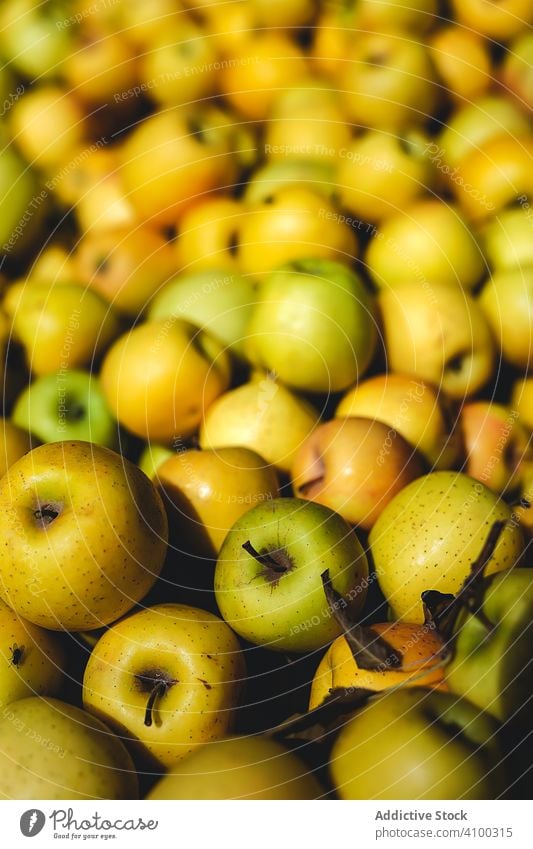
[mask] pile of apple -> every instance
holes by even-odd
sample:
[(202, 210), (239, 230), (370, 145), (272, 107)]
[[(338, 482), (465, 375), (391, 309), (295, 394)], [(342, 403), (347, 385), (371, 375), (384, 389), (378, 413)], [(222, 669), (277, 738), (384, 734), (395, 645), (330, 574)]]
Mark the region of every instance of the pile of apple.
[(530, 0), (327, 0), (5, 0), (0, 6), (0, 251), (3, 396), (0, 477), (0, 797), (24, 799), (365, 798), (443, 799), (521, 798), (530, 762), (525, 742), (531, 729), (533, 574), (527, 551), (533, 535), (533, 160), (533, 7)]

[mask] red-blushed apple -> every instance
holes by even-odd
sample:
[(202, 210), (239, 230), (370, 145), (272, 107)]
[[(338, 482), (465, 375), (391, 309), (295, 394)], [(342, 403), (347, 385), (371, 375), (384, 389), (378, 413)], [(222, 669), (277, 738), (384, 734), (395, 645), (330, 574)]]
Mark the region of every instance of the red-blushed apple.
[(293, 489), (296, 496), (330, 507), (345, 518), (349, 523), (367, 530), (371, 528), (386, 505), (403, 487), (422, 474), (422, 465), (415, 449), (405, 441), (399, 433), (381, 422), (360, 417), (337, 418), (320, 424), (303, 443), (296, 454), (291, 471)]
[(168, 527), (163, 504), (153, 484), (134, 464), (111, 450), (88, 442), (55, 442), (35, 448), (11, 466), (0, 482), (0, 534), (3, 541), (3, 553), (0, 563), (0, 595), (21, 616), (36, 624), (55, 630), (91, 630), (109, 623), (124, 614), (143, 598), (158, 577), (166, 554)]
[(140, 757), (168, 769), (200, 746), (224, 737), (231, 728), (245, 673), (244, 658), (235, 635), (220, 618), (209, 612), (178, 604), (161, 604), (137, 612), (115, 624), (102, 636), (91, 653), (84, 675), (83, 686), (83, 706), (127, 739), (132, 750)]
[(495, 492), (501, 493), (514, 490), (519, 486), (524, 467), (529, 462), (533, 462), (533, 452), (527, 431), (518, 419), (518, 413), (502, 405), (488, 401), (468, 402), (462, 407), (459, 420), (464, 442), (466, 460), (464, 470), (467, 474), (483, 483)]
[(368, 581), (368, 565), (364, 551), (353, 531), (341, 516), (321, 505), (295, 498), (279, 498), (254, 506), (237, 521), (224, 539), (215, 570), (215, 590), (218, 606), (224, 618), (237, 633), (249, 641), (275, 651), (302, 652), (317, 650), (340, 634), (341, 628), (329, 609), (324, 593), (322, 575), (327, 569), (335, 590), (342, 595), (350, 612), (354, 615), (363, 607)]

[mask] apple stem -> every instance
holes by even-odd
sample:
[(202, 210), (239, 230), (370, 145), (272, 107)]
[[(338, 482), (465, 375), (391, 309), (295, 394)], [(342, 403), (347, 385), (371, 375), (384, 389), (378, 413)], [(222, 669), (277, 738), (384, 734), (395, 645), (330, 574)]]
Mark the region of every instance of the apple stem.
[(274, 558), (271, 553), (267, 553), (261, 554), (255, 549), (249, 540), (242, 545), (242, 548), (253, 557), (261, 564), (277, 574), (285, 573), (288, 569), (288, 565), (283, 564)]
[(164, 695), (169, 684), (163, 680), (158, 680), (155, 684), (149, 695), (145, 714), (144, 725), (147, 727), (151, 727), (153, 719), (152, 715), (156, 699), (160, 696)]

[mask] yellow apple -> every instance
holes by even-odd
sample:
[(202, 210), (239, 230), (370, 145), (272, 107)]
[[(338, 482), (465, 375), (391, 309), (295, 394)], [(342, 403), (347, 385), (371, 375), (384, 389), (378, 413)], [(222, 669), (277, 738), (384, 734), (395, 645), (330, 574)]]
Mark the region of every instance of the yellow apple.
[(510, 404), (512, 408), (518, 412), (520, 420), (530, 432), (533, 432), (533, 377), (526, 376), (516, 380), (513, 386)]
[(335, 411), (335, 417), (360, 416), (379, 420), (396, 431), (425, 457), (431, 468), (448, 469), (458, 462), (462, 449), (459, 431), (453, 427), (453, 421), (449, 402), (445, 395), (429, 383), (391, 372), (387, 374), (379, 374), (362, 381), (346, 392)]
[(72, 441), (49, 443), (34, 449), (11, 466), (0, 482), (0, 534), (4, 542), (4, 551), (0, 565), (0, 595), (17, 613), (33, 623), (55, 630), (92, 630), (113, 621), (125, 613), (144, 597), (159, 575), (166, 554), (168, 527), (163, 504), (152, 483), (134, 464), (112, 451), (92, 443)]
[(82, 31), (84, 36), (73, 44), (72, 48), (65, 57), (62, 70), (67, 87), (79, 98), (90, 105), (110, 102), (117, 111), (117, 101), (112, 99), (114, 95), (130, 88), (139, 80), (137, 58), (132, 52), (125, 38), (118, 32), (110, 32), (96, 26), (92, 25), (85, 23)]
[(439, 76), (449, 94), (461, 103), (470, 101), (483, 94), (490, 86), (493, 78), (489, 45), (477, 32), (453, 24), (439, 27), (429, 39), (430, 54)]
[(279, 484), (275, 470), (256, 452), (244, 447), (222, 447), (214, 450), (182, 450), (159, 465), (156, 474), (156, 480), (162, 490), (163, 500), (171, 503), (170, 523), (178, 544), (184, 545), (189, 553), (193, 550), (197, 556), (216, 558), (228, 531), (241, 515), (257, 503), (277, 497)]
[(231, 799), (246, 800), (285, 800), (316, 799), (323, 793), (312, 773), (296, 755), (276, 741), (261, 736), (224, 739), (199, 749), (158, 781), (147, 796), (148, 800), (227, 800)]
[(524, 369), (530, 366), (533, 346), (533, 265), (522, 267), (518, 266), (507, 270), (496, 270), (485, 284), (479, 296), (479, 304), (501, 349), (504, 358), (510, 363)]
[(161, 604), (135, 613), (112, 626), (100, 639), (90, 655), (83, 679), (83, 704), (86, 709), (129, 739), (132, 750), (167, 769), (188, 755), (200, 745), (210, 743), (225, 736), (231, 727), (245, 673), (244, 660), (236, 636), (226, 624), (214, 614), (195, 608), (177, 604)]
[(494, 39), (499, 42), (507, 40), (527, 29), (529, 24), (533, 23), (533, 9), (529, 0), (498, 0), (498, 2), (486, 2), (486, 0), (452, 0), (452, 7), (454, 16), (458, 23), (467, 29), (471, 29), (490, 39)]
[(246, 209), (240, 200), (224, 196), (203, 198), (182, 216), (176, 246), (177, 261), (183, 270), (197, 270), (214, 267), (218, 268), (223, 267), (230, 271), (237, 271), (239, 263), (236, 255), (237, 237), (239, 226)]
[(318, 419), (318, 412), (309, 404), (278, 382), (270, 375), (257, 374), (248, 382), (226, 393), (213, 404), (206, 414), (200, 432), (200, 446), (205, 449), (216, 449), (226, 446), (241, 446), (249, 448), (261, 454), (267, 462), (283, 472), (289, 472), (297, 450), (303, 441), (314, 428)]
[(16, 425), (8, 419), (0, 417), (0, 477), (2, 477), (10, 466), (28, 452), (32, 446), (32, 442), (30, 434), (25, 430)]
[(185, 321), (171, 317), (166, 320), (143, 322), (119, 338), (107, 353), (101, 370), (101, 384), (110, 409), (118, 421), (134, 434), (143, 438), (169, 442), (176, 438), (189, 436), (198, 428), (205, 412), (217, 397), (228, 387), (230, 379), (230, 362), (228, 353), (215, 338)]
[(71, 160), (77, 146), (85, 137), (85, 118), (84, 111), (71, 93), (58, 86), (47, 85), (29, 90), (14, 104), (9, 116), (10, 133), (28, 162), (44, 169), (59, 169)]
[(442, 388), (449, 397), (460, 400), (477, 392), (488, 380), (492, 372), (495, 351), (493, 339), (483, 312), (478, 304), (458, 286), (433, 282), (423, 286), (418, 283), (406, 283), (396, 289), (382, 289), (378, 298), (383, 324), (387, 357), (390, 369), (431, 383)]
[(58, 693), (63, 682), (65, 663), (65, 652), (58, 636), (19, 617), (5, 602), (0, 600), (0, 707), (19, 699), (35, 695), (54, 695)]

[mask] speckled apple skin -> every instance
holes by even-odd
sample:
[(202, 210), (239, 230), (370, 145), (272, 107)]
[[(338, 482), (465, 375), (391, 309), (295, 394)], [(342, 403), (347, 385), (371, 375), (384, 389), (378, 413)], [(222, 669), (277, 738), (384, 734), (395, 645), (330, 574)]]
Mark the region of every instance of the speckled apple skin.
[[(209, 612), (180, 604), (161, 604), (133, 614), (112, 626), (99, 640), (88, 661), (83, 682), (83, 699), (84, 707), (131, 740), (138, 755), (168, 769), (200, 745), (225, 737), (231, 728), (245, 672), (244, 659), (235, 634), (220, 618)], [(152, 726), (148, 727), (144, 724), (148, 695), (139, 686), (136, 676), (146, 674), (157, 668), (176, 682), (155, 703)]]
[(139, 794), (138, 780), (132, 760), (122, 742), (100, 721), (81, 709), (55, 699), (32, 697), (17, 701), (2, 710), (0, 714), (0, 798), (9, 799), (56, 800), (97, 799), (137, 799)]
[[(438, 590), (444, 593), (456, 593), (469, 573), (471, 565), (479, 555), (493, 523), (499, 520), (511, 520), (511, 510), (498, 496), (479, 482), (461, 473), (440, 471), (421, 477), (404, 488), (387, 506), (375, 524), (369, 536), (371, 551), (380, 586), (390, 605), (393, 618), (414, 622), (422, 622), (424, 617), (420, 594), (426, 590)], [(523, 537), (516, 521), (505, 527), (486, 570), (486, 574), (498, 572), (513, 566), (523, 552)]]
[[(36, 695), (54, 695), (58, 693), (63, 679), (63, 670), (65, 662), (65, 654), (59, 638), (56, 634), (41, 628), (21, 618), (0, 599), (0, 707), (16, 700)], [(15, 663), (13, 659), (13, 651), (16, 647), (21, 652), (19, 661)]]
[[(21, 616), (48, 629), (87, 630), (97, 628), (116, 620), (144, 596), (159, 575), (167, 548), (168, 524), (162, 501), (150, 480), (134, 465), (113, 451), (91, 443), (73, 441), (46, 444), (35, 449), (12, 466), (0, 482), (0, 596)], [(62, 513), (44, 529), (36, 523), (33, 513), (40, 503), (61, 502)]]

